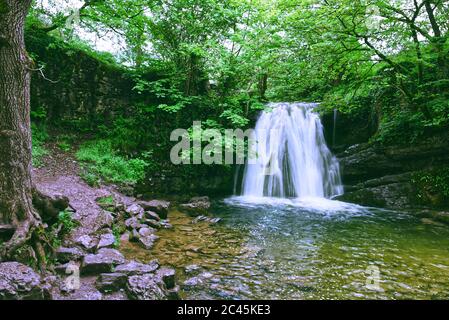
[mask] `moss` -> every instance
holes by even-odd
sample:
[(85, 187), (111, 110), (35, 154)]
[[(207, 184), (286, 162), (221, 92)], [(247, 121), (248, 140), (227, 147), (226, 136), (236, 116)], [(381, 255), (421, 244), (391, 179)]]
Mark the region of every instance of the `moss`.
[(442, 167), (418, 172), (414, 174), (412, 178), (412, 182), (416, 187), (418, 191), (417, 195), (421, 203), (425, 205), (430, 205), (434, 207), (449, 207), (449, 166)]

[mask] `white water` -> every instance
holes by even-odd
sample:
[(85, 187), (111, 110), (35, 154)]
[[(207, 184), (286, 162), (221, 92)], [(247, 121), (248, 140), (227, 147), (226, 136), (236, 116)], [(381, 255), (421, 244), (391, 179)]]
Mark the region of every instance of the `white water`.
[(245, 197), (310, 198), (330, 198), (343, 193), (343, 187), (341, 181), (338, 160), (332, 155), (325, 142), (322, 125), (318, 115), (312, 111), (317, 104), (295, 103), (273, 103), (269, 105), (273, 110), (262, 112), (257, 122), (255, 130), (255, 142), (252, 147), (253, 154), (257, 155), (256, 163), (246, 165), (243, 178), (242, 192)]

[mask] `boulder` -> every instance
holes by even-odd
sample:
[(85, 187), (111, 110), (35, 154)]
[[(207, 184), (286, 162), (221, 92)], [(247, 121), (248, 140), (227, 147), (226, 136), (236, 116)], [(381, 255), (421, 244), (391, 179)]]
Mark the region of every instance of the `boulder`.
[(75, 240), (75, 243), (79, 245), (88, 251), (91, 251), (96, 248), (96, 247), (98, 243), (98, 239), (96, 239), (88, 235), (82, 235)]
[(162, 200), (152, 200), (150, 201), (141, 201), (139, 202), (140, 206), (144, 208), (146, 210), (152, 211), (158, 214), (160, 218), (165, 219), (167, 218), (168, 212), (170, 206), (170, 202)]
[(161, 228), (167, 229), (171, 229), (174, 227), (167, 221), (169, 220), (162, 220), (158, 223), (160, 224)]
[(98, 229), (107, 228), (111, 228), (113, 224), (114, 220), (114, 217), (112, 212), (106, 211), (102, 211), (98, 216), (96, 220), (96, 224), (98, 225)]
[(75, 268), (79, 268), (79, 264), (74, 262), (75, 261), (70, 261), (70, 262), (62, 264), (58, 264), (54, 266), (54, 270), (57, 274), (64, 275), (68, 275), (72, 274), (72, 270)]
[(141, 300), (160, 300), (167, 299), (167, 297), (157, 280), (154, 274), (145, 274), (143, 275), (137, 275), (129, 277), (128, 282), (126, 288), (128, 295), (130, 299)]
[(114, 246), (116, 240), (114, 235), (112, 233), (109, 233), (101, 235), (97, 248), (99, 249), (104, 248), (110, 248)]
[(215, 218), (207, 217), (203, 215), (201, 215), (197, 217), (190, 223), (195, 224), (202, 221), (205, 222), (207, 222), (211, 224), (215, 224), (221, 221), (221, 218)]
[(201, 285), (205, 282), (199, 277), (193, 277), (184, 281), (183, 286), (184, 289), (188, 289), (192, 287), (196, 287)]
[(153, 234), (154, 234), (155, 230), (152, 228), (147, 227), (143, 227), (139, 229), (139, 236), (142, 237), (147, 237)]
[(149, 250), (153, 247), (155, 243), (159, 238), (159, 237), (153, 234), (151, 234), (147, 236), (140, 236), (138, 241), (145, 249)]
[(132, 217), (143, 213), (144, 211), (144, 209), (139, 204), (135, 203), (129, 206), (125, 209), (126, 213), (127, 213)]
[(28, 266), (15, 262), (7, 262), (3, 263), (0, 263), (0, 300), (23, 300), (27, 299), (32, 300), (37, 300), (48, 299), (49, 295), (48, 291), (43, 289), (41, 276)]
[(98, 251), (98, 254), (90, 254), (84, 257), (82, 268), (82, 274), (92, 274), (107, 273), (113, 270), (114, 266), (122, 264), (125, 262), (125, 258), (119, 251), (114, 249), (103, 248)]
[(155, 221), (159, 221), (161, 220), (159, 216), (159, 215), (154, 212), (150, 211), (146, 211), (145, 213), (145, 217), (148, 219), (155, 220)]
[(71, 248), (61, 247), (56, 250), (56, 257), (57, 261), (63, 264), (67, 263), (71, 261), (77, 261), (82, 259), (84, 255), (84, 252), (78, 248), (73, 247)]
[(184, 211), (190, 215), (195, 216), (201, 215), (205, 215), (207, 214), (210, 207), (210, 202), (208, 197), (195, 197), (191, 199), (190, 199), (189, 203), (182, 204), (178, 207), (183, 211)]
[(148, 263), (149, 264), (145, 264), (135, 261), (131, 261), (124, 264), (120, 265), (115, 268), (115, 272), (122, 273), (129, 275), (138, 275), (155, 272), (159, 267), (159, 264), (157, 260), (153, 260)]
[(125, 226), (129, 229), (139, 229), (141, 225), (140, 220), (135, 217), (134, 217), (127, 219), (125, 222)]
[(379, 207), (383, 207), (395, 209), (401, 209), (416, 205), (418, 204), (417, 192), (412, 182), (411, 173), (404, 173), (406, 174), (390, 175), (375, 179), (368, 180), (351, 187), (342, 195), (336, 197), (335, 199), (337, 200), (354, 203), (366, 206)]
[(120, 273), (117, 272), (113, 273), (101, 273), (96, 282), (96, 286), (100, 292), (106, 293), (119, 291), (120, 289), (125, 288), (127, 281), (127, 275), (123, 273)]
[(159, 229), (161, 228), (161, 224), (158, 222), (154, 220), (149, 219), (145, 219), (142, 223), (152, 228)]

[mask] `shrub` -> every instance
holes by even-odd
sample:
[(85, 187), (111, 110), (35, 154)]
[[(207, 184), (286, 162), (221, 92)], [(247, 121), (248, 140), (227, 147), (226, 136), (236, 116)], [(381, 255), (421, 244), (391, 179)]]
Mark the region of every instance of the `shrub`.
[(45, 141), (48, 139), (48, 135), (46, 131), (44, 126), (40, 126), (33, 124), (32, 127), (32, 163), (34, 167), (38, 168), (43, 166), (43, 157), (49, 153), (44, 146)]
[(81, 145), (79, 151), (75, 154), (78, 160), (86, 163), (84, 167), (85, 171), (83, 178), (90, 184), (97, 184), (100, 179), (113, 183), (129, 183), (134, 184), (145, 177), (145, 168), (148, 164), (145, 160), (137, 158), (129, 159), (116, 153), (113, 149), (110, 140), (97, 140), (85, 143)]

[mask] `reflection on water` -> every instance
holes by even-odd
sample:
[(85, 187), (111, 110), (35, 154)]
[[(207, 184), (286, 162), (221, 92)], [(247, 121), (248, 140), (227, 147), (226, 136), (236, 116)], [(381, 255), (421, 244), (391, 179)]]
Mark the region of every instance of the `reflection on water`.
[(299, 201), (266, 202), (261, 204), (253, 199), (232, 198), (224, 201), (217, 201), (212, 208), (213, 215), (223, 220), (214, 226), (204, 222), (192, 224), (192, 218), (176, 211), (171, 212), (169, 216), (173, 229), (159, 231), (160, 239), (152, 252), (141, 249), (136, 245), (125, 243), (121, 246), (128, 258), (135, 258), (147, 261), (156, 258), (162, 263), (178, 268), (183, 298), (255, 299), (414, 299), (449, 298), (449, 227), (435, 223), (428, 219), (423, 220), (407, 214), (359, 207), (339, 202), (311, 199)]

